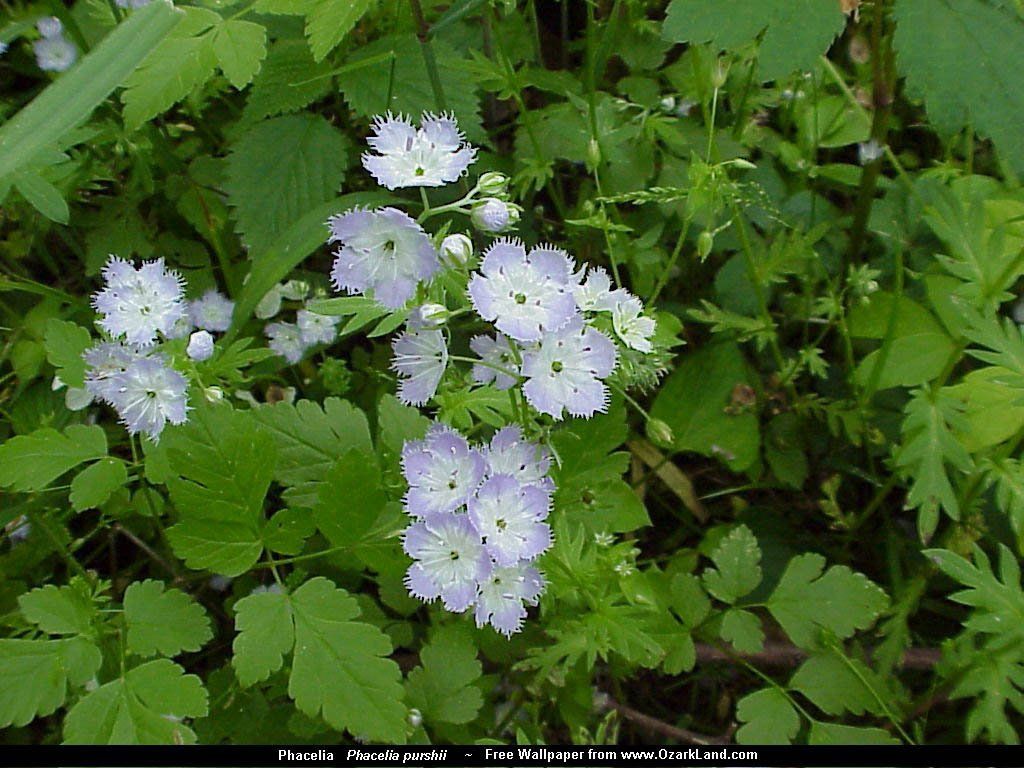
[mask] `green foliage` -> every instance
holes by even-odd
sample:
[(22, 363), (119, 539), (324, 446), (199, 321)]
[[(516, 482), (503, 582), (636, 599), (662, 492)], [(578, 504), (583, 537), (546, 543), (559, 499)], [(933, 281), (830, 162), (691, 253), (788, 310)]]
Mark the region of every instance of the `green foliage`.
[(107, 442), (103, 430), (97, 426), (71, 425), (63, 433), (51, 428), (41, 429), (29, 435), (17, 436), (0, 445), (0, 487), (7, 487), (17, 491), (41, 490), (69, 470), (88, 461), (105, 457), (107, 453)]
[(483, 704), (483, 696), (477, 684), (483, 671), (474, 646), (469, 637), (456, 631), (441, 629), (435, 635), (431, 642), (424, 646), (420, 654), (421, 666), (410, 671), (406, 684), (406, 692), (409, 705), (418, 709), (422, 714), (425, 727), (432, 729), (442, 724), (460, 725), (473, 721)]
[(192, 601), (188, 595), (176, 589), (165, 590), (165, 586), (159, 581), (147, 580), (132, 583), (124, 593), (124, 609), (127, 632), (126, 644), (129, 651), (143, 657), (158, 655), (172, 657), (184, 651), (197, 651), (213, 636), (203, 608)]

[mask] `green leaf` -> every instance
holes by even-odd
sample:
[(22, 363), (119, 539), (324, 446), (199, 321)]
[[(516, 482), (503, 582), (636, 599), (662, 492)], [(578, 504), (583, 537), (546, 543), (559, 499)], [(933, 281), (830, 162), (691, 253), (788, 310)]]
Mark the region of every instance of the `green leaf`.
[(133, 130), (160, 114), (205, 84), (214, 73), (217, 60), (213, 45), (214, 37), (206, 32), (220, 23), (222, 17), (210, 10), (190, 6), (185, 9), (186, 16), (170, 36), (154, 49), (127, 80), (121, 97), (125, 106), (124, 116), (127, 127)]
[[(310, 114), (297, 114), (272, 118), (251, 128), (233, 145), (227, 163), (227, 176), (224, 187), (237, 222), (237, 229), (248, 246), (257, 250), (264, 250), (311, 209), (332, 199), (341, 185), (348, 163), (349, 142), (345, 135), (322, 117)], [(321, 220), (322, 241), (326, 241), (326, 228)]]
[(273, 45), (254, 80), (245, 111), (246, 118), (259, 119), (277, 114), (297, 111), (327, 94), (331, 85), (328, 65), (315, 63), (310, 53), (308, 45), (302, 40), (282, 40)]
[(68, 387), (75, 388), (84, 386), (85, 363), (82, 355), (93, 341), (88, 330), (74, 323), (52, 317), (46, 324), (44, 337), (47, 359), (56, 369), (61, 379)]
[(69, 219), (69, 208), (60, 190), (37, 173), (29, 170), (18, 170), (13, 176), (14, 186), (26, 201), (47, 218), (61, 224), (67, 224)]
[[(347, 101), (358, 114), (368, 118), (389, 111), (400, 112), (418, 117), (422, 112), (440, 110), (425, 66), (420, 44), (414, 34), (390, 35), (360, 47), (345, 63), (352, 68), (340, 78), (340, 87)], [(456, 50), (442, 40), (434, 38), (431, 42), (446, 103), (445, 108), (454, 112), (461, 127), (472, 140), (483, 140), (476, 85), (473, 78), (462, 65), (462, 58)]]
[(300, 711), (312, 717), (321, 714), (330, 726), (368, 739), (404, 743), (406, 711), (402, 701), (401, 673), (396, 663), (387, 658), (392, 649), (387, 636), (373, 625), (353, 620), (361, 614), (356, 600), (323, 577), (315, 577), (290, 594), (250, 596), (238, 602), (239, 637), (235, 641), (235, 667), (243, 686), (264, 679), (281, 666), (283, 654), (292, 649), (293, 655), (288, 691)]
[[(944, 392), (962, 403), (962, 418), (955, 437), (967, 452), (974, 453), (995, 446), (1008, 440), (1024, 426), (1024, 403), (1021, 389), (1009, 384), (1021, 375), (997, 366), (989, 366), (968, 372), (959, 384), (945, 388)], [(998, 420), (991, 416), (995, 413), (999, 414)]]
[(155, 0), (132, 14), (85, 55), (78, 64), (51, 84), (27, 106), (0, 126), (0, 178), (4, 178), (35, 159), (41, 150), (56, 144), (70, 131), (87, 119), (92, 112), (139, 64), (181, 19), (182, 13), (165, 0)]
[(816, 648), (821, 630), (827, 630), (840, 639), (852, 636), (855, 631), (869, 628), (888, 605), (888, 599), (884, 591), (862, 574), (854, 572), (845, 566), (833, 566), (823, 573), (826, 558), (814, 553), (805, 553), (790, 560), (778, 584), (766, 602), (766, 606), (794, 643), (802, 648)]
[(384, 394), (378, 404), (377, 420), (379, 429), (379, 442), (395, 456), (399, 456), (406, 441), (422, 439), (432, 422), (417, 409), (403, 404), (392, 395)]
[(167, 659), (157, 659), (132, 669), (125, 675), (101, 686), (83, 698), (69, 710), (64, 723), (65, 744), (192, 744), (197, 740), (194, 732), (180, 721), (184, 718), (204, 717), (208, 711), (207, 694), (199, 677), (185, 673), (181, 667)]
[(720, 459), (735, 471), (746, 470), (757, 458), (760, 439), (757, 415), (752, 411), (731, 412), (732, 396), (737, 385), (752, 385), (754, 381), (738, 346), (731, 342), (710, 345), (683, 358), (675, 370), (664, 383), (651, 408), (651, 416), (665, 421), (674, 433), (674, 450), (695, 452)]
[(278, 458), (274, 478), (288, 488), (284, 495), (289, 504), (301, 507), (313, 508), (317, 505), (320, 486), (326, 480), (333, 465), (346, 451), (358, 451), (368, 454), (374, 452), (366, 418), (363, 412), (347, 401), (336, 398), (327, 398), (322, 406), (310, 400), (300, 400), (293, 405), (283, 402), (258, 408), (252, 412), (254, 417), (271, 435), (277, 448)]
[(319, 62), (339, 44), (364, 14), (375, 4), (375, 0), (319, 0), (308, 13), (306, 23), (306, 33), (309, 38), (309, 43), (315, 61)]
[(828, 744), (854, 746), (859, 745), (894, 745), (902, 743), (883, 729), (871, 727), (858, 727), (820, 721), (813, 721), (807, 741), (812, 745), (823, 745)]
[(796, 671), (790, 681), (789, 687), (803, 694), (824, 712), (833, 715), (840, 715), (847, 712), (860, 716), (866, 712), (878, 715), (885, 714), (884, 708), (872, 690), (888, 698), (890, 694), (876, 674), (860, 661), (853, 659), (844, 659), (835, 651), (831, 650), (812, 655)]
[(0, 727), (25, 725), (36, 717), (50, 715), (65, 702), (69, 686), (81, 686), (93, 677), (99, 669), (102, 659), (99, 649), (89, 641), (79, 637), (54, 640), (32, 640), (10, 639), (0, 640), (0, 678), (5, 682), (0, 688)]
[(122, 460), (107, 456), (94, 463), (75, 476), (71, 484), (70, 501), (76, 512), (98, 507), (105, 503), (115, 491), (128, 484), (127, 468)]
[(302, 549), (307, 539), (313, 535), (316, 529), (311, 510), (299, 508), (289, 508), (277, 512), (267, 523), (263, 531), (263, 540), (266, 547), (273, 552), (290, 555), (297, 555)]
[(380, 469), (375, 455), (362, 450), (349, 450), (342, 455), (328, 471), (319, 489), (318, 501), (313, 511), (314, 519), (318, 528), (333, 546), (345, 546), (354, 548), (368, 536), (384, 509), (387, 499), (382, 485)]
[(131, 652), (144, 657), (153, 655), (174, 656), (184, 651), (192, 652), (200, 649), (213, 636), (209, 620), (204, 609), (187, 594), (177, 589), (165, 589), (163, 582), (152, 580), (133, 582), (124, 593), (124, 612), (127, 629), (127, 649)]
[(468, 636), (453, 627), (438, 629), (431, 640), (420, 652), (421, 665), (409, 672), (406, 687), (409, 704), (422, 712), (425, 726), (432, 726), (438, 723), (465, 724), (474, 720), (483, 704), (483, 697), (480, 689), (476, 684), (482, 673), (482, 666), (478, 660), (476, 648)]
[(758, 653), (763, 649), (764, 635), (760, 620), (756, 615), (749, 611), (734, 608), (728, 610), (723, 614), (720, 635), (723, 639), (730, 643), (739, 651), (745, 653)]
[(974, 608), (973, 612), (964, 625), (967, 629), (999, 636), (1014, 636), (1024, 639), (1024, 591), (1021, 586), (1019, 565), (1015, 556), (1005, 545), (999, 544), (999, 576), (995, 574), (988, 558), (982, 550), (975, 545), (974, 554), (975, 564), (948, 550), (937, 549), (925, 550), (925, 554), (948, 576), (968, 588), (948, 596), (950, 600)]
[(266, 29), (262, 25), (237, 19), (228, 19), (218, 26), (213, 41), (213, 50), (218, 64), (230, 83), (237, 89), (242, 89), (252, 81), (266, 55)]
[(97, 615), (88, 587), (81, 581), (75, 581), (71, 585), (58, 587), (51, 585), (35, 589), (18, 597), (18, 605), (25, 618), (49, 634), (68, 635), (83, 635), (92, 633), (92, 624)]
[(760, 38), (759, 73), (762, 80), (778, 79), (798, 70), (811, 70), (846, 24), (838, 2), (815, 0), (673, 0), (669, 6), (663, 28), (663, 37), (674, 42), (709, 43), (717, 50), (733, 51)]
[(235, 606), (237, 634), (233, 643), (233, 655), (232, 662), (241, 685), (247, 687), (264, 680), (282, 667), (284, 655), (292, 650), (294, 643), (294, 632), (290, 599), (287, 594), (267, 591), (250, 595), (238, 601)]
[(898, 0), (893, 11), (897, 24), (894, 40), (899, 70), (905, 75), (910, 93), (924, 99), (930, 119), (947, 135), (967, 125), (993, 141), (999, 151), (1019, 171), (1024, 170), (1024, 128), (1016, 117), (1024, 111), (1024, 84), (1013, 74), (1024, 69), (1024, 22), (1011, 8), (1001, 8), (984, 0)]
[(105, 432), (98, 426), (71, 425), (63, 434), (51, 428), (44, 428), (27, 435), (19, 435), (8, 440), (0, 446), (0, 486), (16, 491), (31, 491), (44, 489), (54, 480), (81, 463), (106, 456), (107, 446)]
[(724, 602), (732, 604), (755, 589), (760, 584), (762, 577), (760, 565), (761, 551), (753, 534), (745, 525), (740, 525), (723, 538), (710, 557), (717, 568), (706, 570), (703, 575), (704, 586), (711, 595)]
[(776, 688), (766, 688), (745, 696), (737, 704), (737, 719), (744, 723), (736, 732), (736, 742), (742, 744), (790, 744), (799, 732), (800, 718), (784, 693)]
[(229, 576), (236, 576), (248, 570), (258, 559), (262, 551), (261, 533), (264, 499), (274, 471), (276, 456), (274, 441), (249, 414), (222, 405), (197, 408), (186, 425), (169, 432), (166, 436), (169, 464), (175, 475), (166, 482), (179, 515), (179, 522), (168, 530), (168, 538), (175, 552), (191, 569), (206, 569)]

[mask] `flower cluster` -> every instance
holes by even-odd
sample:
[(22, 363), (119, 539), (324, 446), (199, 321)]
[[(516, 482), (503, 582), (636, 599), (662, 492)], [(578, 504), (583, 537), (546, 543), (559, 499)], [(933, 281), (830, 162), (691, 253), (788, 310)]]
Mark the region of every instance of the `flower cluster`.
[(391, 190), (406, 187), (437, 187), (455, 181), (465, 173), (469, 165), (475, 160), (476, 150), (467, 144), (452, 115), (424, 113), (418, 130), (409, 120), (400, 115), (396, 117), (389, 113), (385, 117), (379, 116), (373, 122), (373, 135), (366, 141), (375, 153), (367, 152), (362, 155), (363, 166), (379, 184)]
[(93, 305), (98, 314), (97, 325), (106, 337), (85, 351), (85, 397), (74, 396), (82, 408), (94, 399), (114, 407), (130, 434), (144, 433), (156, 441), (167, 423), (180, 424), (187, 420), (189, 380), (173, 366), (171, 356), (158, 346), (188, 336), (185, 353), (189, 359), (199, 362), (209, 359), (215, 352), (213, 332), (224, 332), (229, 328), (235, 303), (213, 289), (191, 302), (184, 298), (184, 281), (178, 273), (167, 268), (162, 258), (137, 266), (112, 255), (103, 269), (104, 286), (93, 296)]
[(67, 40), (63, 32), (62, 24), (57, 17), (45, 17), (38, 20), (36, 27), (41, 37), (32, 44), (38, 65), (43, 71), (64, 72), (74, 64), (78, 57), (78, 51), (74, 44)]
[[(340, 318), (318, 314), (304, 307), (297, 310), (294, 322), (276, 320), (267, 324), (264, 331), (269, 340), (268, 347), (291, 364), (299, 363), (308, 350), (319, 344), (328, 345), (336, 339)], [(261, 319), (274, 318), (281, 312), (283, 300), (305, 301), (310, 293), (310, 284), (299, 280), (290, 280), (271, 289), (258, 304), (254, 313)]]
[(543, 576), (532, 563), (552, 545), (552, 533), (546, 522), (554, 486), (547, 474), (551, 461), (546, 451), (525, 439), (519, 427), (506, 427), (498, 431), (488, 445), (475, 447), (453, 429), (435, 423), (422, 441), (405, 443), (402, 456), (402, 469), (409, 486), (404, 507), (414, 521), (403, 533), (404, 550), (414, 561), (407, 572), (406, 585), (412, 595), (429, 603), (438, 598), (447, 610), (460, 613), (473, 607), (477, 626), (489, 624), (507, 636), (520, 630), (529, 606), (536, 604), (544, 586)]

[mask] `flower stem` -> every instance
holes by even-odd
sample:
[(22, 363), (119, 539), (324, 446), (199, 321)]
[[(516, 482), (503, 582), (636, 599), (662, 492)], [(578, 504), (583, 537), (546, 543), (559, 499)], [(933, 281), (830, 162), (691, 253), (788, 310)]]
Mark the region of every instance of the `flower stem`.
[(425, 20), (420, 0), (410, 0), (410, 5), (414, 19), (427, 73), (434, 95), (438, 110), (442, 112), (446, 111), (447, 105), (435, 56), (429, 38), (429, 28)]

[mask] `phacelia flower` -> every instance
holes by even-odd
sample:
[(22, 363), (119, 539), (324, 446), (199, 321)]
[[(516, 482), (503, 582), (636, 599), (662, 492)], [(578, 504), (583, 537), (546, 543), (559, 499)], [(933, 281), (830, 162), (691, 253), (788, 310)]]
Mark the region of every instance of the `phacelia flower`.
[(482, 318), (495, 323), (498, 329), (515, 340), (523, 342), (538, 341), (544, 334), (564, 328), (577, 314), (573, 291), (579, 281), (572, 260), (562, 251), (548, 247), (535, 247), (528, 253), (520, 240), (505, 239), (495, 242), (485, 253), (480, 272), (473, 275), (469, 283), (469, 294), (475, 309)]
[(230, 327), (235, 303), (227, 297), (215, 289), (210, 289), (199, 298), (189, 303), (189, 313), (191, 321), (196, 328), (213, 332), (226, 332)]
[(214, 340), (211, 334), (205, 330), (200, 330), (191, 334), (189, 340), (186, 350), (188, 357), (193, 360), (200, 362), (209, 359), (214, 354)]
[(511, 566), (522, 560), (533, 560), (550, 547), (552, 540), (550, 527), (543, 521), (547, 518), (551, 500), (548, 492), (535, 485), (522, 485), (510, 474), (498, 474), (486, 479), (468, 505), (469, 518), (484, 539), (487, 552), (499, 567)]
[(59, 18), (52, 16), (41, 18), (37, 21), (36, 26), (39, 33), (43, 38), (50, 38), (62, 35), (63, 27)]
[(84, 352), (83, 357), (86, 364), (86, 370), (84, 382), (86, 390), (96, 399), (112, 404), (115, 391), (115, 377), (125, 371), (142, 353), (119, 342), (99, 342)]
[(398, 396), (401, 401), (410, 405), (423, 405), (435, 394), (448, 363), (449, 353), (444, 335), (440, 330), (424, 329), (409, 329), (393, 341), (394, 359), (391, 366), (399, 375)]
[(523, 621), (527, 614), (526, 605), (535, 606), (544, 588), (544, 581), (539, 571), (530, 565), (524, 563), (506, 568), (494, 568), (488, 577), (480, 584), (474, 612), (476, 625), (482, 627), (489, 624), (507, 636), (521, 630)]
[(402, 454), (402, 470), (409, 487), (405, 500), (407, 510), (413, 517), (428, 519), (454, 511), (465, 504), (476, 490), (483, 478), (486, 466), (482, 455), (477, 449), (471, 448), (464, 437), (450, 428), (435, 423), (428, 431), (423, 440), (405, 443)]
[(446, 610), (462, 613), (473, 604), (476, 598), (478, 583), (489, 577), (493, 567), (480, 535), (466, 515), (446, 515), (413, 524), (403, 534), (404, 551), (415, 560), (407, 572), (405, 583), (411, 595), (428, 602), (440, 598)]
[(606, 410), (608, 403), (608, 389), (601, 380), (611, 374), (615, 367), (617, 355), (614, 343), (602, 333), (578, 321), (559, 332), (545, 336), (536, 350), (524, 353), (522, 373), (528, 379), (522, 388), (527, 400), (537, 411), (561, 420), (564, 409), (574, 416), (589, 417), (596, 412)]
[(517, 380), (512, 374), (518, 375), (519, 369), (510, 340), (500, 333), (493, 337), (482, 335), (474, 336), (470, 341), (470, 347), (480, 358), (482, 362), (473, 365), (472, 374), (475, 381), (482, 384), (493, 383), (498, 390), (507, 390), (514, 386)]
[(269, 348), (286, 359), (291, 365), (300, 362), (307, 348), (302, 339), (300, 330), (296, 324), (284, 322), (273, 322), (266, 326), (265, 333), (270, 340), (268, 344)]
[(643, 314), (643, 305), (639, 299), (633, 296), (616, 304), (612, 311), (612, 319), (614, 331), (627, 347), (643, 352), (650, 352), (653, 347), (651, 341), (656, 329), (656, 321), (652, 318)]
[(331, 232), (330, 242), (340, 242), (331, 274), (332, 282), (337, 290), (344, 290), (350, 294), (360, 294), (372, 290), (377, 301), (389, 309), (399, 309), (412, 297), (419, 282), (430, 278), (439, 268), (438, 256), (429, 238), (420, 226), (405, 213), (393, 208), (384, 208), (376, 210), (353, 210), (332, 217), (329, 221)]
[(166, 424), (183, 424), (187, 419), (187, 380), (182, 374), (170, 367), (160, 355), (136, 358), (124, 371), (114, 377), (111, 402), (130, 434), (144, 433), (157, 440)]
[(486, 198), (475, 205), (470, 214), (470, 221), (479, 231), (489, 233), (500, 233), (518, 220), (518, 211), (506, 202), (496, 198)]
[(453, 116), (424, 113), (418, 130), (403, 116), (376, 116), (373, 125), (373, 135), (366, 141), (375, 153), (367, 152), (362, 155), (363, 166), (379, 184), (391, 190), (406, 187), (437, 187), (457, 180), (475, 159), (476, 150), (467, 144)]
[(534, 485), (548, 491), (554, 491), (554, 484), (547, 474), (551, 464), (551, 458), (547, 450), (536, 444), (525, 439), (520, 428), (514, 425), (504, 427), (496, 432), (483, 452), (489, 475), (511, 475), (522, 485)]
[(629, 298), (630, 294), (623, 289), (611, 289), (611, 280), (607, 272), (602, 267), (592, 267), (588, 270), (586, 280), (574, 289), (574, 296), (578, 307), (581, 311), (598, 312), (611, 312), (617, 304)]
[(67, 70), (74, 64), (78, 57), (78, 49), (61, 35), (53, 37), (39, 39), (33, 43), (33, 48), (39, 68), (44, 71), (55, 72), (63, 72)]
[(297, 324), (302, 342), (309, 347), (318, 343), (331, 344), (337, 336), (337, 327), (340, 321), (341, 317), (323, 315), (303, 309), (297, 312)]
[(99, 326), (114, 338), (123, 338), (129, 344), (143, 346), (153, 345), (159, 334), (169, 335), (186, 313), (186, 307), (183, 300), (182, 279), (177, 272), (165, 268), (163, 258), (144, 263), (137, 269), (129, 262), (112, 256), (102, 271), (106, 285), (93, 297), (93, 305), (100, 315)]

